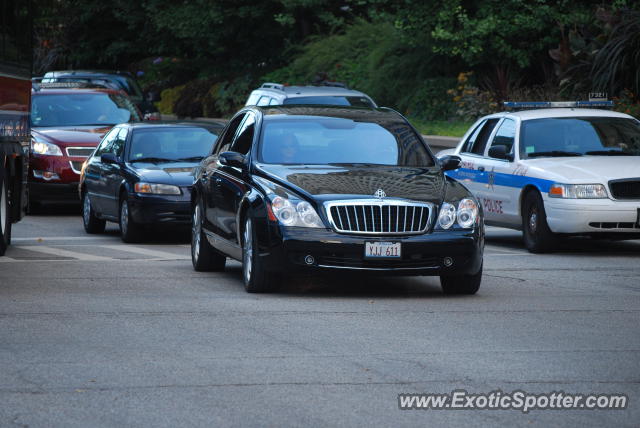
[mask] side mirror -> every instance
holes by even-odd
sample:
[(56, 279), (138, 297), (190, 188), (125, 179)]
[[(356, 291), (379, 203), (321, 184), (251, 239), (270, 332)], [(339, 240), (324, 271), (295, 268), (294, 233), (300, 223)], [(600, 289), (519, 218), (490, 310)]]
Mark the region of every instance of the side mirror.
[(453, 155), (446, 155), (439, 159), (442, 170), (445, 171), (453, 170), (457, 169), (461, 167), (461, 158), (457, 156)]
[(103, 153), (100, 158), (102, 163), (105, 164), (117, 164), (119, 163), (118, 159), (114, 153)]
[(246, 169), (246, 157), (240, 153), (229, 151), (223, 152), (219, 155), (218, 160), (221, 165), (238, 168), (242, 170)]
[(489, 157), (498, 159), (502, 159), (510, 161), (513, 161), (513, 155), (509, 154), (507, 150), (507, 146), (503, 145), (497, 145), (490, 147), (490, 148), (488, 152)]

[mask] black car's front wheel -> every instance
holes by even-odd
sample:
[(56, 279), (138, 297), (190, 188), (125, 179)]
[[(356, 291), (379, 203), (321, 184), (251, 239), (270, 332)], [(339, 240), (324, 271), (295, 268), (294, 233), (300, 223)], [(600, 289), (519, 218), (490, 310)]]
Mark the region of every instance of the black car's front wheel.
[(83, 194), (83, 198), (82, 202), (83, 210), (82, 216), (83, 220), (83, 225), (86, 232), (90, 234), (95, 234), (104, 232), (106, 224), (106, 221), (98, 218), (92, 206), (91, 202), (90, 197), (86, 191)]
[(201, 198), (199, 199), (194, 206), (192, 218), (191, 250), (192, 264), (196, 271), (220, 271), (224, 270), (226, 262), (226, 257), (216, 251), (207, 239), (202, 227), (203, 221), (203, 210)]
[(119, 223), (121, 234), (121, 239), (127, 243), (133, 243), (137, 242), (141, 239), (142, 233), (141, 226), (135, 222), (132, 218), (131, 212), (129, 208), (129, 204), (127, 195), (125, 192), (120, 199), (120, 208)]
[(460, 294), (472, 295), (478, 292), (481, 283), (482, 275), (482, 265), (476, 274), (468, 275), (441, 276), (440, 279), (442, 289), (445, 294), (453, 295)]
[(245, 219), (242, 236), (242, 249), (243, 277), (245, 290), (250, 293), (270, 292), (277, 278), (274, 274), (267, 272), (262, 261), (259, 256), (256, 235), (251, 217), (248, 214)]

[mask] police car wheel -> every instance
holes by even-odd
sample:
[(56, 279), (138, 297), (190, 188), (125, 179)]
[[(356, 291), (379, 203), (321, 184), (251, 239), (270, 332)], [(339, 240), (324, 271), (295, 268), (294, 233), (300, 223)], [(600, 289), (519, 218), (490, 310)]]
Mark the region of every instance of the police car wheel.
[(525, 247), (532, 253), (541, 253), (551, 250), (556, 240), (556, 238), (549, 228), (546, 219), (546, 214), (542, 198), (538, 192), (531, 191), (525, 195), (523, 206), (523, 217), (522, 219), (523, 223), (522, 228)]

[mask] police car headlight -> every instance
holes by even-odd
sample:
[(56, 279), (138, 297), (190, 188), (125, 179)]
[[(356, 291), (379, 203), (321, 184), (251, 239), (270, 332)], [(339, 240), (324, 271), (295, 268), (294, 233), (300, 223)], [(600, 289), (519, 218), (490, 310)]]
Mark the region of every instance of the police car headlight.
[(553, 184), (549, 191), (549, 197), (556, 198), (583, 199), (599, 199), (608, 197), (605, 186), (601, 184)]
[(454, 205), (444, 202), (441, 207), (438, 219), (438, 226), (443, 229), (449, 229), (455, 223), (456, 217), (456, 209)]
[(457, 222), (460, 227), (465, 228), (471, 228), (475, 223), (478, 216), (478, 207), (475, 201), (471, 199), (464, 199), (459, 202), (458, 206), (457, 215)]

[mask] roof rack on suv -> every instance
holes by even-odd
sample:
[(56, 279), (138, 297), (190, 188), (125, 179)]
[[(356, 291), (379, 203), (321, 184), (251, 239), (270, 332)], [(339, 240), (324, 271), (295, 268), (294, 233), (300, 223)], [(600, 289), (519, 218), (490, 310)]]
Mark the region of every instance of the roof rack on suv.
[(262, 84), (261, 88), (268, 89), (274, 89), (282, 91), (284, 91), (284, 86), (283, 84), (268, 82)]

